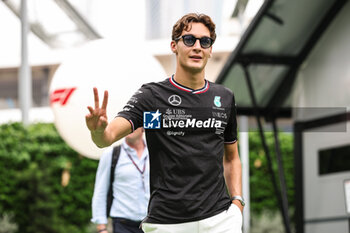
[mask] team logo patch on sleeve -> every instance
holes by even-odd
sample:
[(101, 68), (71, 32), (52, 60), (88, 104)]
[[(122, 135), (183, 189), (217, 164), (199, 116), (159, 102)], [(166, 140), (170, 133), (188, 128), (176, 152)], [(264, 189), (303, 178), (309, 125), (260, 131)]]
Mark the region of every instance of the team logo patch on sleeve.
[(143, 125), (144, 129), (160, 129), (161, 127), (161, 114), (158, 109), (157, 111), (144, 112), (143, 115)]

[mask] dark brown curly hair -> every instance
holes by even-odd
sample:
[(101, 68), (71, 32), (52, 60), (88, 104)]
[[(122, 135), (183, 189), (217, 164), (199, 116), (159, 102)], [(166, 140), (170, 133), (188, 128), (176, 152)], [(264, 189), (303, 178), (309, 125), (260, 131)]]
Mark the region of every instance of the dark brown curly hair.
[(186, 31), (190, 31), (191, 30), (190, 26), (191, 27), (190, 23), (194, 22), (197, 23), (202, 23), (209, 29), (210, 35), (214, 42), (216, 38), (215, 25), (211, 18), (207, 15), (203, 14), (191, 13), (185, 15), (182, 18), (177, 21), (173, 27), (172, 34), (172, 40), (174, 40), (181, 36), (181, 35), (184, 30)]

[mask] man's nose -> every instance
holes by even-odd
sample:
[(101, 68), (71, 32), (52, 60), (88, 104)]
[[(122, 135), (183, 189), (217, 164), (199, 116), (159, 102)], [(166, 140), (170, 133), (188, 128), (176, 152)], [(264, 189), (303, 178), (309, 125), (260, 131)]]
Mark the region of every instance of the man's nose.
[(196, 39), (194, 46), (193, 44), (194, 49), (201, 49), (200, 40), (198, 39)]

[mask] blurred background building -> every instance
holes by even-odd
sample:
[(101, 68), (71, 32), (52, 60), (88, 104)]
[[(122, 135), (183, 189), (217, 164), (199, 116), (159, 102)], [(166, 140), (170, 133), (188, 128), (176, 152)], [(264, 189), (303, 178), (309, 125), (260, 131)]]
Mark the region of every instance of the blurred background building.
[[(49, 101), (49, 89), (51, 81), (60, 65), (70, 56), (72, 50), (82, 46), (91, 41), (104, 38), (112, 40), (116, 38), (123, 37), (127, 42), (130, 37), (130, 43), (118, 45), (129, 48), (133, 54), (133, 45), (135, 38), (145, 42), (148, 49), (163, 67), (167, 76), (174, 74), (176, 62), (175, 56), (170, 49), (172, 27), (181, 16), (189, 12), (209, 14), (217, 25), (217, 38), (213, 48), (213, 55), (206, 68), (206, 79), (214, 81), (239, 41), (242, 34), (262, 4), (264, 0), (179, 0), (175, 1), (167, 0), (130, 0), (126, 1), (100, 0), (27, 0), (27, 7), (28, 36), (21, 34), (21, 22), (24, 18), (21, 13), (21, 0), (1, 0), (0, 5), (0, 30), (2, 31), (0, 39), (0, 123), (20, 121), (24, 118), (21, 111), (23, 99), (23, 91), (20, 86), (21, 74), (21, 39), (27, 39), (28, 60), (31, 88), (31, 94), (24, 98), (30, 98), (29, 115), (29, 122), (53, 122), (54, 118)], [(247, 217), (246, 226), (249, 222), (249, 217)]]
[[(207, 79), (214, 81), (228, 57), (236, 45), (242, 33), (261, 5), (263, 0), (220, 0), (216, 1), (206, 0), (182, 0), (174, 2), (169, 0), (137, 0), (123, 1), (101, 0), (28, 0), (27, 5), (27, 14), (29, 27), (28, 42), (28, 62), (31, 69), (32, 89), (32, 102), (30, 114), (30, 120), (52, 122), (53, 118), (49, 108), (48, 92), (50, 81), (59, 65), (63, 62), (70, 50), (83, 45), (89, 41), (102, 38), (129, 37), (135, 37), (145, 40), (151, 51), (166, 71), (167, 75), (171, 75), (175, 69), (175, 56), (171, 54), (170, 45), (172, 27), (178, 18), (189, 12), (205, 13), (212, 16), (217, 26), (218, 37), (213, 50), (214, 54), (207, 67)], [(0, 47), (0, 122), (15, 121), (20, 121), (18, 84), (21, 59), (21, 0), (2, 0), (0, 4), (0, 26), (1, 30)], [(122, 46), (129, 46), (132, 51), (132, 44)]]
[[(218, 36), (213, 48), (213, 55), (208, 64), (206, 72), (207, 79), (224, 84), (235, 92), (239, 115), (255, 116), (258, 121), (262, 119), (274, 122), (278, 118), (287, 116), (289, 125), (294, 131), (295, 178), (296, 208), (295, 220), (297, 233), (350, 232), (350, 201), (349, 130), (350, 125), (349, 70), (349, 28), (350, 4), (348, 0), (297, 0), (293, 1), (261, 0), (180, 0), (176, 1), (164, 0), (132, 0), (124, 1), (102, 0), (28, 0), (28, 18), (30, 31), (28, 37), (28, 57), (32, 78), (32, 95), (31, 121), (53, 122), (53, 116), (49, 106), (48, 93), (50, 82), (55, 72), (72, 50), (90, 41), (102, 38), (135, 38), (146, 41), (146, 45), (165, 70), (167, 75), (171, 75), (175, 69), (175, 58), (170, 49), (170, 39), (172, 26), (178, 18), (189, 12), (196, 12), (210, 14), (216, 23)], [(21, 56), (20, 0), (1, 0), (0, 6), (0, 123), (21, 120), (18, 85)], [(285, 205), (283, 218), (286, 232), (290, 232), (288, 210)], [(132, 43), (120, 45), (129, 48), (132, 52)], [(278, 139), (276, 135), (276, 151), (278, 152)], [(278, 177), (282, 185), (281, 170)], [(277, 136), (278, 126), (274, 130)], [(282, 199), (285, 194), (278, 194)]]

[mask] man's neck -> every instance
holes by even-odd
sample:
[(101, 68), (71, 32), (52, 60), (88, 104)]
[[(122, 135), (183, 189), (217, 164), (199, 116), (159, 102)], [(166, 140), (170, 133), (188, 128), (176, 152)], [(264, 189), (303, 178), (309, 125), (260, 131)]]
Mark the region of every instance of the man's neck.
[(126, 138), (125, 142), (126, 142), (128, 146), (136, 150), (138, 156), (140, 159), (142, 155), (145, 147), (144, 142), (142, 138), (134, 140), (133, 140)]
[(188, 72), (184, 70), (180, 69), (177, 69), (175, 75), (174, 73), (174, 78), (176, 82), (184, 86), (192, 89), (195, 90), (199, 89), (205, 86), (205, 75), (204, 70), (201, 72), (196, 73)]

